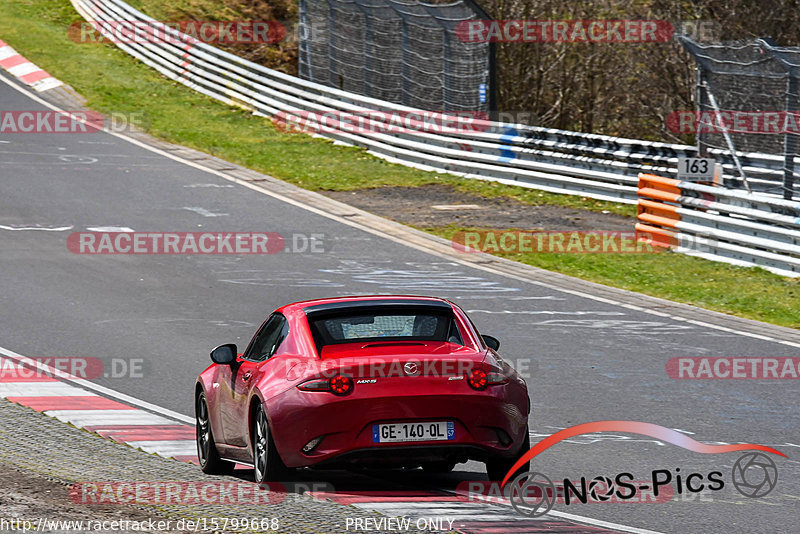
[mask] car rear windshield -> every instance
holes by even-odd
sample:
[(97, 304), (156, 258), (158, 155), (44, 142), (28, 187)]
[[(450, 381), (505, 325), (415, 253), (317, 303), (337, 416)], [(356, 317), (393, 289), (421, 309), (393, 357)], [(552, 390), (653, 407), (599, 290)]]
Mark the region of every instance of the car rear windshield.
[(395, 341), (435, 341), (444, 342), (448, 341), (459, 344), (463, 344), (452, 314), (436, 310), (421, 310), (417, 311), (401, 310), (385, 310), (375, 311), (351, 310), (346, 313), (338, 313), (310, 318), (311, 328), (318, 350), (327, 345), (358, 342)]

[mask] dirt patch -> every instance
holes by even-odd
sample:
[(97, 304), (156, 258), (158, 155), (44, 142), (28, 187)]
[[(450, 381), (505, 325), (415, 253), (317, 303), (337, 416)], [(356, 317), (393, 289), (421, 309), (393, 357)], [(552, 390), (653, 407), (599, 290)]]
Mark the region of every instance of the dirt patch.
[[(459, 191), (449, 185), (434, 184), (418, 187), (383, 187), (340, 192), (328, 191), (322, 193), (334, 199), (401, 223), (424, 228), (438, 228), (453, 225), (462, 227), (562, 231), (632, 231), (635, 223), (634, 219), (617, 215), (552, 205), (529, 205), (510, 198), (487, 198)], [(458, 208), (441, 209), (461, 205), (473, 205), (479, 209)]]
[[(151, 519), (155, 526), (160, 521), (165, 521), (164, 517), (145, 512), (132, 506), (81, 505), (71, 501), (69, 495), (69, 486), (65, 484), (4, 463), (0, 463), (0, 511), (0, 524), (0, 532), (21, 532), (36, 529), (47, 532), (74, 530), (81, 530), (74, 522), (83, 521), (109, 521), (105, 525), (110, 527), (103, 532), (131, 532), (130, 523), (110, 523), (116, 521), (136, 522), (146, 528), (142, 532), (159, 532), (159, 528), (147, 529), (148, 523)], [(73, 521), (72, 529), (68, 529), (64, 523), (57, 525), (55, 521)], [(14, 524), (14, 520), (31, 522), (27, 526), (20, 522)], [(130, 528), (112, 528), (117, 526)], [(44, 520), (48, 523), (37, 523)]]

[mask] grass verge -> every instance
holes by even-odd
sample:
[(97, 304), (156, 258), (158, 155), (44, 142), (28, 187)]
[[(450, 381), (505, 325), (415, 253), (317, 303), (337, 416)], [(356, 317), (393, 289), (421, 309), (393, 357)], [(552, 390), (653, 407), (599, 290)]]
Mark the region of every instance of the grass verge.
[[(43, 68), (72, 86), (87, 99), (89, 107), (107, 113), (142, 113), (147, 119), (149, 133), (167, 141), (183, 144), (312, 190), (350, 190), (368, 187), (444, 183), (463, 191), (487, 197), (509, 197), (533, 205), (550, 204), (634, 216), (634, 207), (421, 171), (383, 161), (357, 148), (334, 146), (331, 142), (299, 134), (288, 134), (274, 128), (270, 122), (211, 100), (165, 78), (112, 45), (75, 43), (68, 37), (68, 25), (82, 20), (67, 0), (0, 0), (0, 37)], [(760, 269), (743, 269), (674, 253), (635, 255), (591, 254), (509, 254), (510, 259), (605, 284), (794, 328), (800, 328), (800, 281), (777, 276)], [(425, 229), (448, 238), (459, 228)], [(176, 4), (176, 0), (160, 2)]]
[[(656, 248), (653, 253), (600, 253), (596, 254), (516, 252), (512, 253), (499, 252), (495, 255), (537, 267), (604, 284), (670, 300), (793, 328), (800, 328), (800, 280), (778, 276), (763, 269), (739, 267), (674, 253)], [(484, 232), (491, 229), (450, 226), (443, 228), (419, 228), (450, 240), (458, 233), (472, 231)], [(509, 230), (493, 230), (498, 233)]]

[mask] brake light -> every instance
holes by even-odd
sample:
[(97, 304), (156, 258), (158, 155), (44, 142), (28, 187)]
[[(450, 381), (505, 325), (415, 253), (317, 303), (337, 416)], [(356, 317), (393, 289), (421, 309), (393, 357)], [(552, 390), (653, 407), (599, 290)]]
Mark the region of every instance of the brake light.
[(471, 373), (468, 378), (468, 382), (471, 387), (477, 390), (481, 390), (485, 389), (488, 385), (487, 373), (481, 369), (474, 369)]
[(352, 378), (340, 374), (329, 379), (312, 379), (302, 383), (297, 386), (301, 391), (325, 391), (330, 392), (338, 396), (343, 396), (348, 394), (353, 390), (354, 384)]
[(353, 380), (349, 376), (338, 375), (330, 379), (330, 383), (331, 391), (336, 395), (342, 396), (346, 395), (352, 391), (353, 387)]
[(492, 372), (488, 373), (482, 369), (478, 368), (479, 369), (473, 369), (467, 380), (469, 385), (476, 390), (484, 390), (490, 385), (494, 385), (503, 384), (508, 382), (508, 378), (500, 373)]

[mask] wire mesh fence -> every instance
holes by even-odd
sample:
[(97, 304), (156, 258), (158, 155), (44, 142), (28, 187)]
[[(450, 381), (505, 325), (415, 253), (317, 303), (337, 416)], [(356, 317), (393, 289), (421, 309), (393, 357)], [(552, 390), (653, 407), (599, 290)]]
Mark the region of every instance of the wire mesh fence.
[[(779, 193), (791, 200), (797, 175), (795, 159), (798, 154), (798, 136), (800, 132), (800, 116), (798, 112), (798, 81), (800, 62), (800, 47), (777, 47), (763, 39), (735, 42), (708, 44), (699, 43), (685, 36), (679, 36), (680, 41), (693, 57), (697, 66), (697, 95), (693, 129), (695, 133), (699, 155), (720, 154), (732, 164), (730, 186)], [(749, 164), (749, 153), (775, 155), (782, 159), (779, 171), (770, 173)]]
[(299, 0), (299, 76), (304, 79), (379, 99), (420, 109), (447, 111), (476, 111), (490, 113), (496, 109), (494, 82), (494, 43), (468, 43), (459, 38), (457, 30), (459, 24), (470, 20), (485, 20), (489, 18), (472, 0), (457, 0), (447, 3), (425, 3), (413, 0)]

